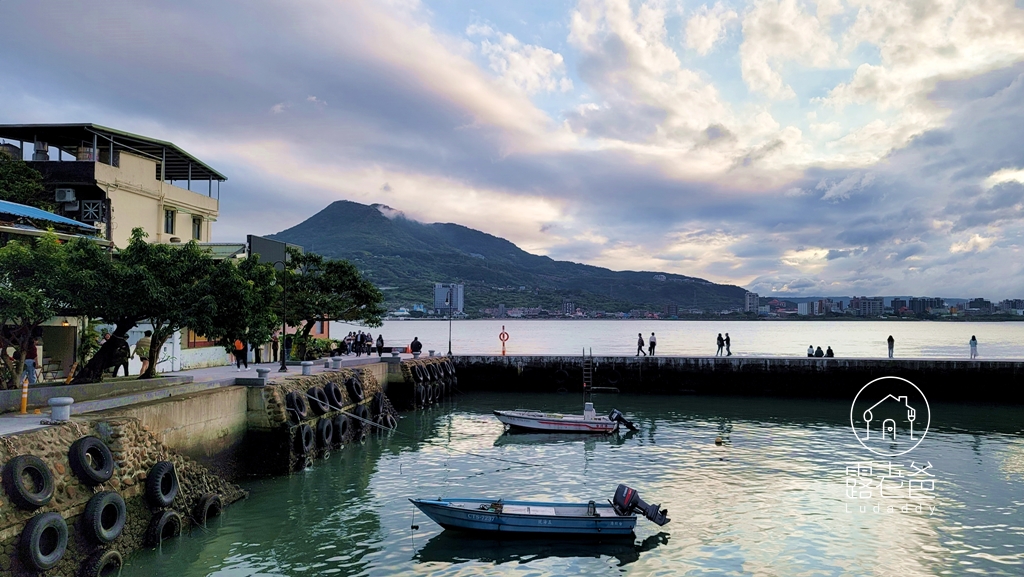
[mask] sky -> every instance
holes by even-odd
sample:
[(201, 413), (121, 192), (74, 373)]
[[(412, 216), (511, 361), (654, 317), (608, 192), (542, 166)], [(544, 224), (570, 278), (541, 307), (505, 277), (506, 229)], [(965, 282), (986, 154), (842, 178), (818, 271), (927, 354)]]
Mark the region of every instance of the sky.
[(441, 0), (176, 1), (155, 3), (0, 0), (0, 123), (91, 122), (172, 141), (227, 175), (213, 241), (236, 241), (289, 228), (336, 200), (385, 204), (423, 222), (454, 222), (509, 239), (530, 252), (617, 269), (673, 272), (743, 286), (763, 294), (902, 294), (1024, 298), (1024, 0), (779, 0), (729, 1), (519, 0), (512, 2)]

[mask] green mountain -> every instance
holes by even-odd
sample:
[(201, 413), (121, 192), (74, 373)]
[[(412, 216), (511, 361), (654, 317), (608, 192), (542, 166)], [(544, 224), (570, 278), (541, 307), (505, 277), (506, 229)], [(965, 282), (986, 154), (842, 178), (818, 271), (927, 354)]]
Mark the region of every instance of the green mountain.
[(300, 224), (268, 238), (304, 246), (305, 250), (352, 261), (365, 275), (382, 289), (390, 308), (420, 303), (433, 307), (432, 283), (457, 281), (465, 283), (465, 311), (472, 316), (483, 308), (525, 306), (559, 310), (565, 297), (587, 310), (613, 312), (640, 309), (660, 311), (668, 304), (719, 310), (743, 305), (745, 289), (736, 286), (715, 284), (702, 279), (673, 274), (642, 271), (617, 271), (530, 254), (504, 239), (456, 224), (446, 223), (427, 224), (408, 219), (400, 212), (383, 205), (366, 205), (338, 200)]

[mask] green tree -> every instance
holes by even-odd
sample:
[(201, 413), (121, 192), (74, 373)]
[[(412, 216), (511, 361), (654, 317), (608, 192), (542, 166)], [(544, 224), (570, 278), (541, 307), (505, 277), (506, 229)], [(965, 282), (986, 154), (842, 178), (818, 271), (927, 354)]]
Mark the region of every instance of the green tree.
[[(253, 255), (237, 265), (229, 261), (219, 262), (210, 280), (210, 292), (214, 295), (217, 305), (214, 313), (208, 320), (210, 325), (201, 329), (208, 338), (219, 342), (227, 347), (236, 339), (258, 346), (269, 341), (273, 332), (279, 325), (280, 320), (274, 309), (282, 291), (272, 265), (260, 263), (258, 255)], [(193, 330), (201, 330), (193, 326)]]
[[(73, 295), (71, 289), (77, 282), (78, 271), (68, 265), (68, 245), (63, 244), (51, 233), (37, 239), (11, 242), (0, 248), (0, 325), (6, 328), (0, 332), (0, 361), (3, 365), (5, 377), (4, 388), (16, 387), (24, 369), (25, 355), (40, 326), (51, 317), (68, 312)], [(13, 358), (8, 352), (8, 347), (14, 350)]]
[(41, 174), (32, 168), (25, 162), (19, 159), (13, 159), (4, 151), (0, 151), (0, 200), (28, 205), (50, 211), (55, 210), (56, 204), (51, 198), (47, 198)]
[(287, 324), (297, 328), (296, 343), (299, 357), (304, 359), (306, 355), (306, 344), (316, 322), (325, 321), (361, 322), (371, 327), (379, 327), (386, 312), (383, 296), (373, 283), (363, 278), (356, 267), (347, 260), (329, 260), (317, 253), (302, 253), (289, 248), (287, 267), (277, 273), (282, 284), (287, 284), (287, 308), (285, 315)]

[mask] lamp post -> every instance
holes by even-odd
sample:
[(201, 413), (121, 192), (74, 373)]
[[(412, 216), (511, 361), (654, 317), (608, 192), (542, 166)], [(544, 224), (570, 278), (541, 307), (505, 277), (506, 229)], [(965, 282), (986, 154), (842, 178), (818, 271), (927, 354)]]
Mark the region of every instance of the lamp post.
[(279, 372), (289, 372), (286, 363), (286, 353), (287, 349), (285, 345), (287, 336), (286, 329), (287, 297), (287, 266), (286, 261), (282, 260), (273, 262), (275, 266), (279, 263), (282, 264), (283, 294), (282, 321), (282, 327), (280, 343), (280, 362), (281, 364)]
[(452, 335), (452, 326), (453, 300), (453, 287), (454, 286), (450, 285), (446, 299), (446, 303), (448, 307), (449, 311), (449, 331), (448, 352), (447, 354), (450, 358), (452, 355), (451, 339)]

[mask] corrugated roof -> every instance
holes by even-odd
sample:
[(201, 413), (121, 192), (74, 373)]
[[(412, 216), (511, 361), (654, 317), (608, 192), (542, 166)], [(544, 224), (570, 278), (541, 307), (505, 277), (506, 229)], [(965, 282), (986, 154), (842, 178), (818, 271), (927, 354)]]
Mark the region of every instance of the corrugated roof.
[(0, 200), (0, 214), (6, 214), (18, 217), (57, 223), (67, 226), (72, 226), (76, 228), (89, 231), (95, 235), (97, 231), (96, 227), (75, 220), (54, 214), (31, 206)]

